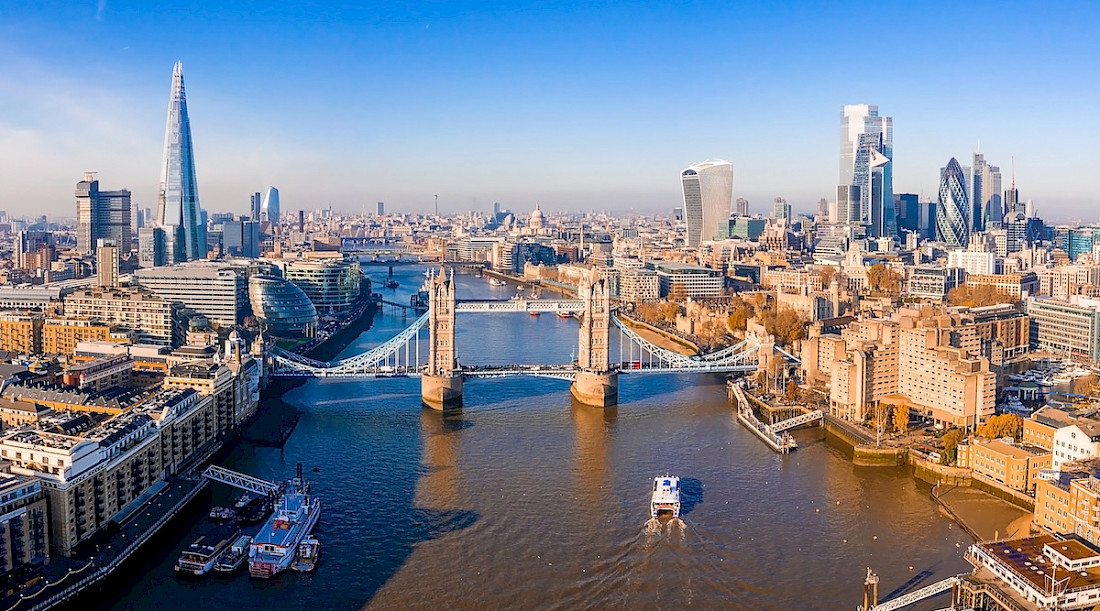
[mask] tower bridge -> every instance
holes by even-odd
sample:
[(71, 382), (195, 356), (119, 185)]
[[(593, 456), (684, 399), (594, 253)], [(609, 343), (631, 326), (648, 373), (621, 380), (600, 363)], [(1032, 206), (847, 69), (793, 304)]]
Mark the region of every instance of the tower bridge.
[[(275, 350), (273, 376), (281, 377), (420, 377), (423, 402), (431, 408), (447, 411), (461, 407), (464, 379), (469, 378), (491, 378), (521, 375), (561, 379), (571, 381), (571, 393), (580, 403), (603, 407), (618, 404), (618, 376), (622, 374), (751, 372), (764, 365), (777, 354), (770, 338), (750, 337), (734, 345), (712, 353), (689, 356), (659, 347), (645, 339), (614, 315), (611, 307), (609, 286), (593, 272), (578, 288), (578, 299), (528, 299), (520, 297), (504, 300), (456, 300), (455, 285), (453, 272), (430, 275), (426, 284), (428, 291), (428, 311), (397, 335), (367, 352), (337, 361), (323, 362), (279, 349)], [(457, 313), (574, 313), (580, 320), (577, 355), (571, 363), (542, 365), (512, 364), (500, 366), (464, 366), (459, 362), (455, 336), (455, 318)], [(611, 362), (610, 328), (618, 327), (620, 339), (618, 362)], [(422, 351), (420, 339), (427, 330), (427, 349)]]

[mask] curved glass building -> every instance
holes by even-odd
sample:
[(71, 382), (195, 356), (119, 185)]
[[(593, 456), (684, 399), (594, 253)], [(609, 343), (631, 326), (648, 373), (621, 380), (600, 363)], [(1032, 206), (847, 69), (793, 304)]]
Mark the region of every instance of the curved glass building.
[(340, 314), (351, 310), (360, 295), (361, 268), (357, 262), (341, 260), (334, 261), (316, 260), (301, 260), (287, 263), (284, 269), (284, 277), (295, 284), (307, 295), (321, 315)]
[(260, 274), (250, 277), (248, 283), (249, 296), (254, 315), (263, 320), (271, 334), (282, 337), (309, 335), (311, 330), (316, 327), (318, 320), (316, 308), (305, 293), (296, 285), (280, 277)]
[(968, 246), (970, 222), (970, 206), (966, 186), (968, 177), (955, 158), (951, 158), (946, 167), (941, 169), (941, 177), (939, 185), (936, 215), (936, 239), (949, 246), (962, 247)]
[(267, 189), (262, 201), (260, 215), (260, 220), (269, 222), (272, 226), (277, 225), (280, 219), (279, 190), (272, 186)]
[(728, 227), (723, 231), (719, 230), (720, 224), (728, 224), (731, 207), (733, 184), (733, 169), (729, 161), (712, 159), (694, 164), (681, 172), (681, 178), (685, 220), (687, 228), (687, 246), (698, 246), (702, 241), (715, 240), (720, 233), (727, 233)]

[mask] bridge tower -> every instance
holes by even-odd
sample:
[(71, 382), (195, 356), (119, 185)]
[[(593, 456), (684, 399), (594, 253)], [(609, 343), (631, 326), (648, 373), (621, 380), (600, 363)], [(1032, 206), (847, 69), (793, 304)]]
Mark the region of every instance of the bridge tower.
[(452, 270), (449, 276), (441, 269), (439, 274), (430, 276), (428, 284), (429, 316), (428, 325), (430, 345), (428, 363), (422, 377), (422, 402), (428, 407), (445, 412), (462, 407), (463, 379), (461, 372), (457, 370), (455, 346), (455, 284)]
[(571, 394), (581, 403), (602, 408), (618, 404), (618, 372), (611, 369), (609, 359), (610, 293), (607, 281), (599, 278), (597, 271), (592, 268), (587, 279), (581, 281), (578, 293), (585, 306), (585, 310), (581, 318), (576, 378), (571, 387)]

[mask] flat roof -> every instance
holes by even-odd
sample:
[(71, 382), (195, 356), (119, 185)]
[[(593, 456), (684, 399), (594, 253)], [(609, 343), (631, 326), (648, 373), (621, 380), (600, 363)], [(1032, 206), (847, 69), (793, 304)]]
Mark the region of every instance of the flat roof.
[(1053, 561), (1043, 552), (1048, 544), (1054, 552), (1071, 560), (1086, 558), (1100, 555), (1100, 551), (1075, 535), (1040, 535), (1033, 537), (997, 542), (985, 542), (975, 544), (1012, 570), (1012, 572), (1026, 580), (1031, 587), (1040, 591), (1047, 591), (1051, 576), (1056, 576), (1060, 582), (1067, 577), (1066, 591), (1100, 587), (1100, 567), (1072, 570), (1054, 565)]

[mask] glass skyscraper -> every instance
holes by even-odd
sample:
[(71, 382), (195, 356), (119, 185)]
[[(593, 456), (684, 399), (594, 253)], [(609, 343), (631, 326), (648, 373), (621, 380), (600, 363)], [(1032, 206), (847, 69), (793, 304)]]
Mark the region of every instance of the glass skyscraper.
[(206, 257), (207, 251), (198, 196), (190, 126), (187, 110), (181, 62), (177, 62), (174, 67), (168, 112), (158, 197), (157, 221), (165, 232), (165, 244), (167, 257), (172, 263)]
[(713, 240), (718, 236), (720, 223), (728, 225), (732, 201), (733, 173), (731, 162), (713, 159), (694, 164), (681, 172), (682, 187), (684, 203), (684, 216), (687, 226), (687, 246), (697, 246), (703, 241)]
[(971, 209), (967, 192), (967, 175), (955, 158), (951, 158), (946, 167), (942, 168), (938, 192), (936, 219), (936, 239), (950, 246), (957, 247), (964, 247), (968, 246), (971, 223), (970, 217)]
[(277, 226), (279, 222), (281, 213), (279, 199), (279, 190), (271, 185), (267, 190), (263, 198), (259, 219), (270, 223), (272, 227)]
[(973, 187), (971, 193), (971, 199), (974, 211), (974, 216), (972, 228), (979, 231), (1000, 226), (1004, 213), (1003, 199), (1001, 193), (1001, 175), (999, 167), (992, 166), (984, 159), (984, 155), (980, 153), (975, 153), (973, 167)]
[(862, 222), (870, 226), (870, 233), (874, 236), (896, 236), (897, 230), (892, 181), (892, 118), (879, 116), (878, 106), (865, 105), (847, 105), (842, 108), (840, 131), (840, 162), (839, 185), (852, 185), (860, 187), (861, 200), (858, 218), (854, 218), (849, 222)]

